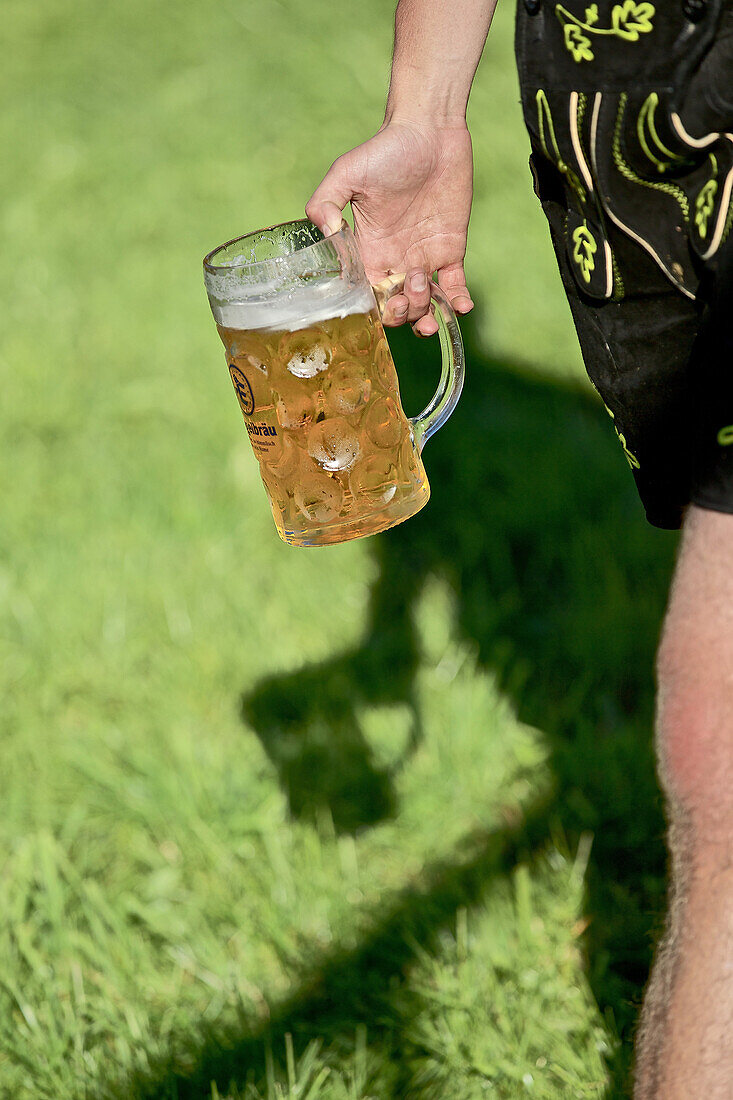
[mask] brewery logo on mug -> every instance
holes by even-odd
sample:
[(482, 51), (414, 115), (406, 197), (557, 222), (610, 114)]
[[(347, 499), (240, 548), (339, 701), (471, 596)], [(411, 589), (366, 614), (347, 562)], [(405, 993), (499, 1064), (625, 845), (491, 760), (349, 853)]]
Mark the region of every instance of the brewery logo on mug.
[(237, 396), (241, 407), (245, 415), (249, 416), (253, 414), (255, 406), (254, 398), (251, 387), (246, 377), (238, 367), (233, 364), (229, 364), (229, 369)]

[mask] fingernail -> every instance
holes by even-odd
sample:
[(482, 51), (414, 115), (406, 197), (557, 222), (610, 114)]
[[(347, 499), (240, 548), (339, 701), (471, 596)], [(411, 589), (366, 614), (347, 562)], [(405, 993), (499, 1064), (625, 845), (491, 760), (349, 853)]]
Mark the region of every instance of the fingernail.
[(424, 272), (417, 272), (411, 276), (410, 281), (411, 289), (418, 292), (423, 291), (427, 288), (427, 278)]
[(463, 313), (469, 312), (470, 310), (474, 308), (474, 304), (472, 300), (464, 297), (458, 300), (455, 304), (455, 308), (458, 312)]

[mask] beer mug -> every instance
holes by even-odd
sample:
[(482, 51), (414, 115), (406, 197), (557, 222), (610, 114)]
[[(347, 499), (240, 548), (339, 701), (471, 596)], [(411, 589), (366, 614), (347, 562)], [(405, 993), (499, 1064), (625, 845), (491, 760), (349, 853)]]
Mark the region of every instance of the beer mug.
[(380, 308), (404, 285), (404, 276), (392, 276), (374, 288), (368, 282), (352, 231), (344, 220), (340, 231), (326, 237), (310, 221), (300, 220), (254, 232), (214, 249), (204, 260), (205, 285), (231, 376), (279, 534), (286, 543), (298, 546), (323, 546), (377, 533), (413, 516), (428, 502), (430, 490), (421, 455), (424, 443), (447, 419), (460, 397), (464, 372), (463, 346), (455, 315), (440, 288), (431, 283), (443, 354), (441, 379), (435, 397), (418, 417), (407, 419), (401, 407), (397, 376), (380, 318)]

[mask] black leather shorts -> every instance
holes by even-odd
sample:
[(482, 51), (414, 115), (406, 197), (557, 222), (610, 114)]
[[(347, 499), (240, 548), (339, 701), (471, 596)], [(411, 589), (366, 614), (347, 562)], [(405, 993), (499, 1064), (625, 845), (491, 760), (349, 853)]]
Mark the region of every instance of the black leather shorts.
[(524, 115), (531, 142), (531, 165), (536, 191), (545, 211), (588, 374), (605, 403), (630, 466), (650, 523), (660, 527), (677, 528), (689, 503), (733, 514), (733, 2), (729, 0), (624, 0), (609, 2), (518, 0), (516, 46)]

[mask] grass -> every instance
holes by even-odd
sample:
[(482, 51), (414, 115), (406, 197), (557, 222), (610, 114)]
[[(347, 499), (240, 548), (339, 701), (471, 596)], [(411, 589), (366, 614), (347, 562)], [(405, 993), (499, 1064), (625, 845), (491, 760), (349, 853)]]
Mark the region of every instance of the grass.
[[(6, 0), (0, 195), (5, 323), (0, 331), (2, 524), (0, 528), (0, 793), (0, 1095), (22, 1100), (213, 1098), (355, 1100), (624, 1096), (633, 1023), (664, 898), (662, 824), (651, 749), (651, 661), (675, 537), (647, 530), (612, 430), (582, 381), (572, 330), (529, 181), (511, 60), (511, 9), (500, 12), (476, 85), (471, 114), (479, 164), (469, 272), (479, 307), (466, 329), (470, 373), (466, 400), (425, 453), (434, 498), (422, 515), (382, 537), (321, 552), (296, 552), (278, 543), (206, 307), (199, 264), (206, 249), (240, 232), (297, 215), (330, 159), (378, 125), (389, 62), (391, 4), (272, 1), (269, 5)], [(408, 413), (429, 395), (436, 351), (400, 332), (393, 340)]]

